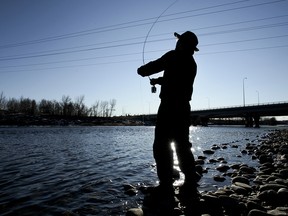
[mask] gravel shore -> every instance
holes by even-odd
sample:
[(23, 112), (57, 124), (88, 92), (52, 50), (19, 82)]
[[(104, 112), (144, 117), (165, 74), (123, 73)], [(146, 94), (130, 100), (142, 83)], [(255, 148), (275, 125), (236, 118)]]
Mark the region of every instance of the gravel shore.
[[(231, 184), (218, 189), (215, 191), (205, 191), (201, 192), (200, 201), (196, 204), (191, 202), (191, 209), (189, 213), (184, 213), (187, 207), (183, 206), (177, 198), (178, 187), (175, 187), (176, 201), (176, 206), (171, 214), (177, 216), (183, 215), (222, 216), (243, 216), (288, 215), (288, 130), (277, 130), (262, 136), (259, 144), (247, 143), (243, 154), (251, 155), (251, 160), (258, 160), (258, 167), (252, 167), (246, 164), (230, 164), (221, 165), (218, 170), (220, 174), (214, 177), (215, 182), (222, 181), (225, 175), (231, 176)], [(143, 192), (145, 196), (142, 208), (133, 208), (128, 210), (126, 216), (150, 216), (163, 215), (157, 211), (157, 207), (149, 205), (149, 195), (145, 193), (145, 189), (136, 187), (132, 186), (125, 187), (125, 193), (136, 194), (138, 190)], [(197, 167), (199, 172), (205, 172), (201, 168), (204, 164), (205, 158), (197, 158)]]

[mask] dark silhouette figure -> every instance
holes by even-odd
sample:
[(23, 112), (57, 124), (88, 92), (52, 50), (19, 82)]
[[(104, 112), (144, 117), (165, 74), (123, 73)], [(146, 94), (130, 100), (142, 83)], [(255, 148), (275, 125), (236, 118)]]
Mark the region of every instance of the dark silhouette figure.
[(191, 149), (192, 145), (189, 141), (190, 113), (190, 102), (193, 90), (193, 85), (197, 70), (197, 65), (193, 57), (194, 51), (199, 51), (197, 47), (198, 41), (197, 37), (194, 33), (187, 31), (181, 35), (173, 33), (178, 39), (175, 50), (171, 50), (158, 59), (148, 63), (138, 68), (138, 74), (142, 76), (148, 76), (159, 72), (164, 71), (163, 77), (149, 80), (152, 86), (157, 84), (161, 85), (161, 90), (160, 95), (161, 103), (158, 110), (155, 132), (155, 138), (153, 146), (153, 152), (157, 167), (157, 172), (159, 180), (159, 185), (157, 189), (159, 193), (165, 194), (166, 198), (170, 196), (174, 198), (173, 177), (173, 152), (171, 148), (171, 142), (175, 142), (175, 147), (180, 169), (185, 174), (185, 181), (183, 185), (180, 189), (186, 198), (189, 197), (193, 198), (198, 195), (197, 186), (197, 175), (195, 169), (195, 161)]

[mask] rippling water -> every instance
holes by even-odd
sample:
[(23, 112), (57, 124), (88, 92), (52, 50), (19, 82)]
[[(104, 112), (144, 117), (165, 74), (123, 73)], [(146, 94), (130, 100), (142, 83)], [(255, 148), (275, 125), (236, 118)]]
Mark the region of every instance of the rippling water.
[[(142, 199), (141, 195), (130, 197), (124, 194), (122, 187), (124, 183), (152, 185), (158, 180), (153, 164), (152, 149), (154, 127), (140, 127), (40, 127), (0, 128), (0, 215), (124, 215), (127, 208), (141, 205)], [(191, 127), (190, 139), (193, 144), (194, 157), (203, 155), (202, 151), (209, 148), (214, 144), (237, 144), (240, 148), (228, 148), (224, 150), (217, 150), (212, 158), (223, 157), (230, 163), (242, 162), (247, 163), (257, 163), (252, 161), (250, 156), (242, 155), (240, 152), (248, 142), (256, 142), (260, 135), (272, 128), (262, 128), (258, 129), (238, 127)], [(200, 190), (209, 190), (214, 188), (211, 177), (216, 172), (213, 168), (214, 164), (207, 165), (210, 169), (200, 182)]]

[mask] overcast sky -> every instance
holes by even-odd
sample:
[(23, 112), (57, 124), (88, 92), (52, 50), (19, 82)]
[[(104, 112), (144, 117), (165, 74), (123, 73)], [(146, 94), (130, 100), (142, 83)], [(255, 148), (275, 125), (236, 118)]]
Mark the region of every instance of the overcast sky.
[(172, 36), (174, 32), (182, 33), (188, 30), (195, 32), (199, 39), (199, 52), (194, 55), (198, 65), (198, 73), (195, 81), (192, 102), (192, 110), (243, 105), (243, 83), (245, 92), (245, 104), (270, 103), (288, 100), (287, 70), (288, 66), (287, 54), (288, 48), (288, 0), (177, 0), (147, 0), (143, 1), (129, 0), (48, 0), (0, 0), (0, 90), (8, 98), (28, 97), (37, 101), (44, 99), (61, 101), (62, 95), (67, 95), (74, 99), (84, 94), (86, 106), (90, 106), (97, 101), (108, 101), (112, 99), (117, 101), (115, 115), (130, 114), (156, 113), (160, 101), (158, 96), (160, 88), (157, 89), (157, 94), (151, 94), (148, 78), (143, 78), (137, 75), (137, 68), (143, 64), (143, 49), (145, 38), (156, 19), (170, 5), (174, 3), (156, 22), (148, 36), (144, 52), (144, 63), (148, 62), (162, 56), (166, 52), (175, 48), (176, 39)]

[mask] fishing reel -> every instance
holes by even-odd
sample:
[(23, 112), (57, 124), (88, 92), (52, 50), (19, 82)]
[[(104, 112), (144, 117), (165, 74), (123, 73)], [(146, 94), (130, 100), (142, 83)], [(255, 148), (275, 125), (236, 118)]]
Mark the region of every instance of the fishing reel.
[(151, 88), (151, 92), (154, 93), (156, 93), (157, 89), (154, 84)]

